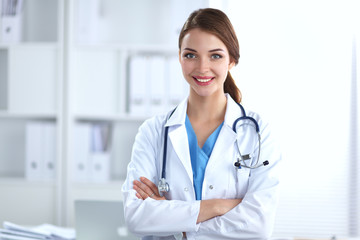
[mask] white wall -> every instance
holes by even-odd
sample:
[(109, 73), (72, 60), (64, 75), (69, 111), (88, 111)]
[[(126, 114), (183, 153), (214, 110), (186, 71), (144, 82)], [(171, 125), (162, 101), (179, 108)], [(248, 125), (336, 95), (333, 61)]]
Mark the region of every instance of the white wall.
[(349, 215), (351, 195), (349, 195), (351, 178), (350, 170), (359, 159), (354, 159), (349, 139), (354, 137), (352, 128), (358, 123), (352, 122), (350, 107), (356, 91), (351, 91), (352, 69), (352, 39), (355, 21), (352, 9), (355, 9), (355, 3), (350, 1), (284, 1), (242, 1), (230, 0), (228, 14), (235, 27), (240, 44), (240, 62), (232, 73), (242, 91), (244, 105), (262, 114), (269, 120), (281, 146), (283, 155), (282, 191), (274, 236), (323, 237), (351, 235), (349, 228), (354, 222)]

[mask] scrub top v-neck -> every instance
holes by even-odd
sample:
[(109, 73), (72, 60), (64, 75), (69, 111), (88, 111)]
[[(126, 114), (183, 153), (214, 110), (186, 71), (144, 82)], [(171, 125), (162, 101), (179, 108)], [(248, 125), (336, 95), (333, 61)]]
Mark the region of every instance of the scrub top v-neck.
[(196, 135), (193, 129), (190, 121), (187, 115), (186, 116), (185, 124), (188, 137), (189, 146), (191, 162), (193, 173), (193, 178), (196, 200), (201, 200), (202, 192), (202, 188), (204, 177), (206, 167), (212, 151), (221, 129), (224, 123), (221, 123), (217, 128), (207, 139), (202, 148), (199, 147)]

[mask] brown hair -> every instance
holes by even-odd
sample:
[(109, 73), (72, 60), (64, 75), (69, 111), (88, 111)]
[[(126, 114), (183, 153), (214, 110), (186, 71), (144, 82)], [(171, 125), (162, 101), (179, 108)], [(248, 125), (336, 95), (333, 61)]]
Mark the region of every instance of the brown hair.
[[(240, 57), (239, 48), (239, 43), (232, 25), (225, 13), (217, 9), (210, 8), (206, 8), (197, 10), (191, 13), (180, 32), (179, 39), (179, 49), (181, 49), (182, 41), (187, 32), (193, 29), (197, 28), (215, 35), (224, 43), (227, 48), (229, 52), (231, 62), (238, 63)], [(224, 92), (229, 94), (236, 102), (241, 103), (241, 93), (236, 84), (229, 71), (227, 77), (224, 83)]]

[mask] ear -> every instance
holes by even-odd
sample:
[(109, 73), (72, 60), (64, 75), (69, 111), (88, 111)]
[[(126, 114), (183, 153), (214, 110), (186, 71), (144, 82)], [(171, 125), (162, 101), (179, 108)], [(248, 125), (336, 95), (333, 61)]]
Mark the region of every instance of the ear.
[(181, 64), (181, 51), (179, 49), (179, 61)]
[(235, 62), (233, 61), (232, 60), (229, 64), (228, 70), (230, 71), (235, 65)]

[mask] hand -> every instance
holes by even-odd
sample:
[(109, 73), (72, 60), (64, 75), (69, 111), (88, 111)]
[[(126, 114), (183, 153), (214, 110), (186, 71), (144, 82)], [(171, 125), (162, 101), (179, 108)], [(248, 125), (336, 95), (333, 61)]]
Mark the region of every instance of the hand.
[(133, 189), (137, 191), (136, 196), (140, 199), (144, 200), (149, 197), (154, 199), (157, 200), (166, 200), (166, 198), (165, 197), (161, 197), (158, 191), (158, 187), (152, 182), (148, 179), (144, 177), (140, 177), (140, 181), (136, 180), (133, 181)]
[(211, 199), (207, 200), (202, 200), (200, 203), (200, 209), (197, 221), (197, 223), (203, 222), (210, 219), (214, 217), (223, 215), (228, 212), (236, 206), (241, 203), (242, 199)]

